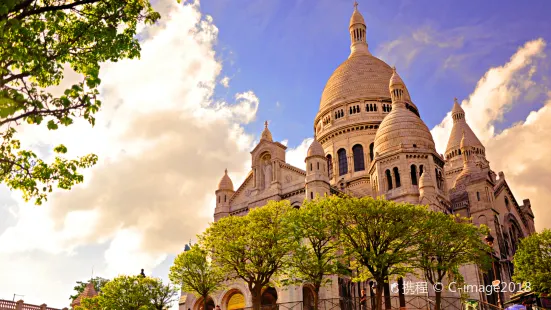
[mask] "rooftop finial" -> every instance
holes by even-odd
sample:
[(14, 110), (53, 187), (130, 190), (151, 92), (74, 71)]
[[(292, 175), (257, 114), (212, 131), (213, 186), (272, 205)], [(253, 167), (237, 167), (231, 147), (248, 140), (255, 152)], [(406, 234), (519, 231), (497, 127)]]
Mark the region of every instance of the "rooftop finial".
[(226, 176), (227, 175), (227, 171), (228, 172), (226, 167), (225, 172)]
[(458, 100), (456, 96), (454, 99), (454, 103), (458, 104)]
[(355, 0), (354, 3), (354, 10), (357, 10), (358, 4), (359, 3)]
[(266, 120), (264, 124), (266, 129), (268, 128), (268, 121)]

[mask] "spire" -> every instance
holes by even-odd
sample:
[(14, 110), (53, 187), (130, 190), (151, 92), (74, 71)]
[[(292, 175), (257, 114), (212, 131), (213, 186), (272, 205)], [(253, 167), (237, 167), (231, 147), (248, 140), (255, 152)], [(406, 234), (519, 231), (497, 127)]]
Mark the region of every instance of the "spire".
[(314, 137), (314, 139), (309, 148), (307, 152), (307, 158), (313, 156), (319, 156), (323, 157), (325, 156), (323, 148), (319, 141), (317, 141)]
[(461, 144), (462, 140), (469, 146), (474, 147), (479, 150), (479, 154), (485, 156), (485, 148), (467, 123), (466, 120), (466, 116), (465, 112), (459, 103), (457, 98), (454, 99), (453, 107), (451, 111), (451, 115), (453, 119), (453, 125), (448, 142), (446, 149), (446, 158), (452, 158), (460, 155), (458, 151), (462, 148)]
[(94, 286), (94, 285), (93, 281), (90, 281), (86, 286), (84, 289), (71, 304), (71, 305), (74, 309), (75, 306), (80, 306), (83, 298), (90, 298), (98, 295), (98, 294)]
[(272, 134), (268, 128), (268, 121), (265, 121), (264, 126), (265, 124), (265, 127), (263, 131), (261, 136), (261, 140), (266, 140), (270, 142), (273, 142)]
[(358, 54), (364, 54), (371, 55), (368, 49), (368, 46), (366, 38), (366, 26), (365, 21), (362, 15), (358, 9), (358, 5), (357, 1), (354, 1), (354, 9), (352, 15), (350, 19), (349, 27), (349, 31), (351, 40), (351, 53), (349, 57)]

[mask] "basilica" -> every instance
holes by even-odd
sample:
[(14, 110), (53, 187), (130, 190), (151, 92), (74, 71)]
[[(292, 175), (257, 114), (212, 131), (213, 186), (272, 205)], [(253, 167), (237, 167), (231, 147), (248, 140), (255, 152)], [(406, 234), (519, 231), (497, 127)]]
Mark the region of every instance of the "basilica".
[[(516, 200), (503, 172), (494, 173), (486, 156), (485, 148), (467, 123), (467, 116), (456, 99), (450, 105), (453, 123), (445, 154), (438, 153), (432, 136), (398, 71), (370, 53), (366, 36), (366, 24), (356, 5), (350, 19), (349, 30), (351, 43), (349, 56), (330, 76), (322, 93), (318, 112), (313, 122), (314, 140), (308, 149), (304, 167), (295, 167), (286, 162), (286, 146), (274, 140), (266, 122), (259, 144), (251, 151), (251, 169), (243, 183), (235, 187), (226, 169), (215, 192), (216, 198), (215, 221), (223, 217), (245, 215), (253, 208), (265, 205), (270, 200), (288, 200), (297, 207), (305, 200), (320, 196), (344, 193), (355, 197), (372, 196), (400, 202), (427, 205), (433, 210), (472, 218), (475, 224), (486, 224), (491, 230), (496, 266), (495, 270), (484, 271), (475, 266), (465, 266), (462, 270), (467, 284), (486, 284), (497, 278), (504, 282), (512, 282), (512, 258), (520, 238), (535, 232), (534, 219), (529, 199), (525, 199), (520, 203)], [(249, 306), (249, 293), (245, 285), (237, 281), (211, 297), (210, 306), (219, 305), (224, 310), (240, 309)], [(263, 295), (263, 304), (298, 302), (311, 299), (310, 287), (306, 284), (300, 287), (282, 288), (268, 287)], [(337, 277), (320, 292), (320, 299), (326, 299), (353, 296), (356, 292), (352, 285)], [(191, 294), (183, 293), (180, 309), (200, 310), (202, 303)], [(473, 298), (493, 303), (496, 296), (471, 293)], [(502, 292), (501, 300), (508, 299), (509, 292)]]

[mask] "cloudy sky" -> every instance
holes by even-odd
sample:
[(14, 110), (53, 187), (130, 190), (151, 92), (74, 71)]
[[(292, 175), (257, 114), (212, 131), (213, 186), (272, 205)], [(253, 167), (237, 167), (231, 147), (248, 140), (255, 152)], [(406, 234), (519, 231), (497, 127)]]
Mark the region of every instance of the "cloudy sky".
[[(258, 140), (264, 121), (268, 120), (275, 139), (288, 144), (290, 162), (302, 168), (305, 151), (311, 141), (313, 120), (318, 108), (321, 92), (330, 74), (349, 54), (348, 20), (352, 11), (352, 0), (255, 0), (204, 0), (200, 3), (159, 0), (153, 3), (163, 18), (157, 25), (141, 29), (142, 59), (103, 64), (101, 71), (103, 106), (94, 128), (83, 122), (53, 133), (32, 127), (21, 128), (21, 140), (48, 158), (51, 145), (65, 143), (72, 157), (95, 152), (101, 161), (85, 173), (86, 182), (72, 191), (55, 193), (44, 206), (36, 206), (22, 201), (19, 193), (0, 188), (0, 299), (22, 298), (26, 301), (60, 308), (67, 306), (74, 282), (96, 276), (112, 277), (121, 273), (138, 273), (142, 267), (149, 274), (165, 278), (174, 256), (212, 221), (215, 187), (226, 166), (236, 186), (244, 177), (250, 164), (249, 152)], [(372, 53), (398, 68), (424, 120), (432, 131), (439, 151), (443, 152), (451, 126), (450, 112), (454, 96), (460, 99), (473, 129), (486, 146), (488, 157), (494, 171), (503, 171), (517, 199), (531, 198), (538, 230), (551, 227), (551, 214), (545, 203), (551, 201), (551, 119), (550, 61), (551, 22), (545, 13), (551, 11), (551, 2), (532, 0), (529, 5), (520, 6), (517, 1), (371, 1), (360, 1), (359, 7), (368, 24), (368, 42)], [(67, 69), (64, 83), (51, 91), (58, 92), (80, 77)]]

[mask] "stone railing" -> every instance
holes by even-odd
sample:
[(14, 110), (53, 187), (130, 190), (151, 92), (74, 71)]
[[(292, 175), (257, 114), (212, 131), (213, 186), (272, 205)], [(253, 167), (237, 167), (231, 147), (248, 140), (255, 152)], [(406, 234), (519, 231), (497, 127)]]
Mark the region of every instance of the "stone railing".
[[(16, 301), (18, 302), (0, 299), (0, 310), (60, 310), (56, 308), (47, 307), (47, 305), (46, 304), (38, 305), (27, 304), (22, 300)], [(62, 310), (68, 310), (68, 308), (63, 308)]]

